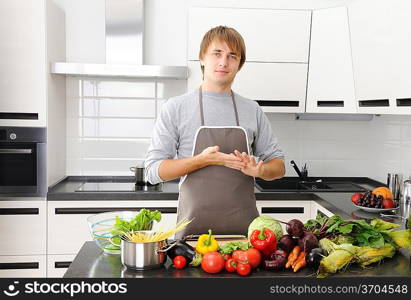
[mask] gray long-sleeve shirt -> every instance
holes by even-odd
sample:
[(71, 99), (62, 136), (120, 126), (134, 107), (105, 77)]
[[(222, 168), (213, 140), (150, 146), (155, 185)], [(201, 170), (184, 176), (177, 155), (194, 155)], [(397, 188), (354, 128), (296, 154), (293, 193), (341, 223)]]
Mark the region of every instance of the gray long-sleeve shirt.
[[(163, 181), (159, 176), (158, 172), (159, 166), (163, 160), (170, 159), (191, 157), (193, 149), (195, 136), (196, 132), (201, 125), (201, 121), (198, 90), (193, 91), (176, 97), (169, 98), (162, 107), (160, 115), (155, 124), (151, 141), (145, 162), (146, 174), (148, 180), (152, 185)], [(267, 162), (274, 158), (279, 158), (284, 159), (284, 154), (278, 145), (277, 140), (272, 131), (269, 121), (264, 113), (256, 102), (234, 93), (235, 100), (237, 106), (240, 124), (247, 132), (249, 148), (252, 154), (265, 162)], [(205, 126), (236, 126), (236, 121), (234, 109), (230, 94), (203, 91), (203, 98), (204, 118)]]

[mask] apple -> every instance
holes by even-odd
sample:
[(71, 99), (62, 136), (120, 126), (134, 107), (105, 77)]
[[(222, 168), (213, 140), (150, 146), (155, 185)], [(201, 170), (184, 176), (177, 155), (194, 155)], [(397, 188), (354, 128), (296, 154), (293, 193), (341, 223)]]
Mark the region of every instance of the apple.
[(393, 200), (389, 198), (386, 198), (382, 200), (383, 209), (384, 208), (394, 208), (394, 204)]
[(351, 201), (356, 205), (358, 205), (359, 201), (362, 196), (362, 193), (356, 193), (351, 196)]

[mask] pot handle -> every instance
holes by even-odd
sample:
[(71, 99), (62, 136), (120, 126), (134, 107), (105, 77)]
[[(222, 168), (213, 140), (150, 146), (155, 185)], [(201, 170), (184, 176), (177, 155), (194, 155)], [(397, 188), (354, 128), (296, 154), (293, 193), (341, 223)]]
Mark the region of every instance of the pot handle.
[(109, 238), (110, 243), (115, 246), (120, 247), (122, 246), (120, 244), (116, 244), (112, 239), (113, 238)]
[(159, 253), (166, 252), (171, 249), (175, 246), (176, 246), (179, 241), (177, 241), (179, 240), (175, 241), (172, 243), (168, 245), (167, 245), (161, 249), (156, 249), (156, 253)]

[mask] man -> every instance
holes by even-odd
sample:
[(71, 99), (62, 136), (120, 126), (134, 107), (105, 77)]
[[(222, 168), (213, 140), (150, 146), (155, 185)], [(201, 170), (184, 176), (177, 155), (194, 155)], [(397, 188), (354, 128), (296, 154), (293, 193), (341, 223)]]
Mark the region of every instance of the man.
[[(169, 99), (163, 106), (160, 116), (156, 123), (145, 163), (147, 179), (153, 184), (181, 177), (179, 188), (178, 220), (184, 219), (193, 220), (185, 229), (176, 235), (177, 238), (189, 234), (202, 234), (211, 228), (215, 234), (245, 234), (249, 224), (258, 214), (254, 192), (254, 177), (270, 180), (281, 178), (285, 173), (284, 156), (271, 129), (269, 121), (255, 101), (241, 97), (231, 91), (234, 78), (245, 62), (245, 44), (240, 34), (232, 28), (219, 26), (207, 32), (202, 40), (199, 57), (203, 76), (203, 82), (200, 88), (187, 94)], [(254, 157), (259, 157), (258, 163)]]

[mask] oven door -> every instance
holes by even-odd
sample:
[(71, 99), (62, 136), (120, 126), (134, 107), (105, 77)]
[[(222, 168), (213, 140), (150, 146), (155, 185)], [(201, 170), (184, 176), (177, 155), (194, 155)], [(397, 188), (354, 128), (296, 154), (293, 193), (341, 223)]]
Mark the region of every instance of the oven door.
[(37, 143), (0, 143), (0, 194), (11, 194), (15, 195), (20, 194), (37, 194), (38, 178), (38, 154)]

